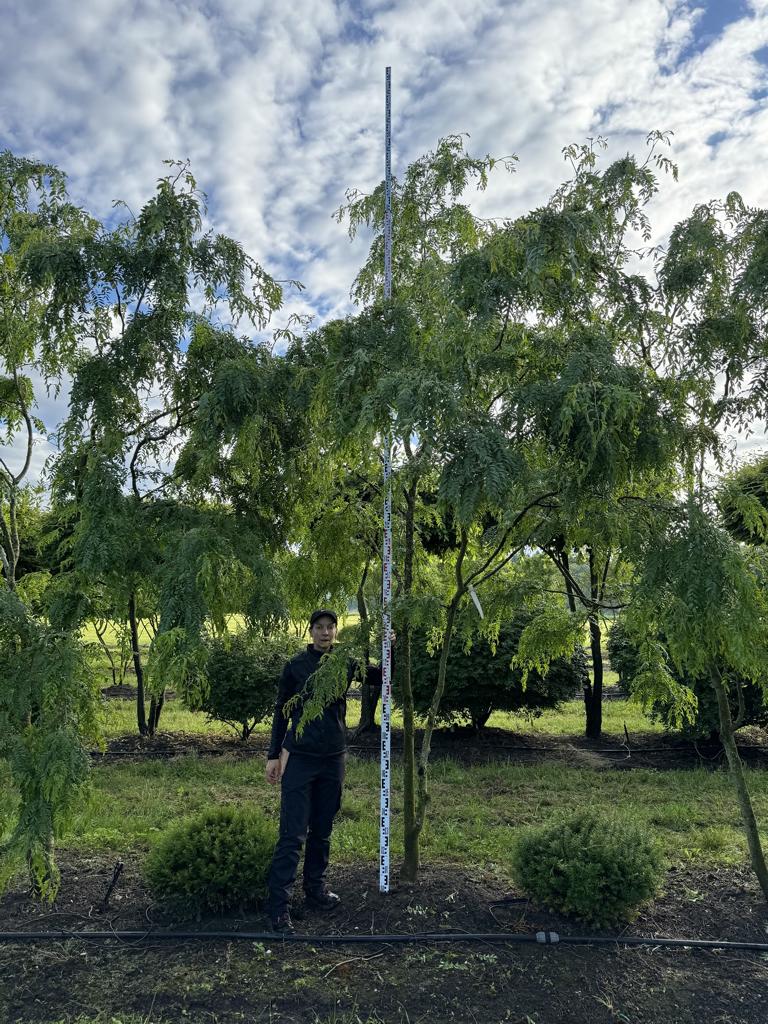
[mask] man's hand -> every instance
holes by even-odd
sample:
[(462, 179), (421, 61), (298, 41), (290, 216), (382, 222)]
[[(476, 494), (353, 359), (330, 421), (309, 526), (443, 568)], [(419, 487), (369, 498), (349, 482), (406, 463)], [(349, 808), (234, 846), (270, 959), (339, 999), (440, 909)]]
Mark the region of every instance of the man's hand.
[(289, 756), (289, 751), (284, 748), (281, 751), (279, 758), (273, 759), (268, 759), (266, 766), (266, 776), (268, 783), (274, 785), (281, 781)]

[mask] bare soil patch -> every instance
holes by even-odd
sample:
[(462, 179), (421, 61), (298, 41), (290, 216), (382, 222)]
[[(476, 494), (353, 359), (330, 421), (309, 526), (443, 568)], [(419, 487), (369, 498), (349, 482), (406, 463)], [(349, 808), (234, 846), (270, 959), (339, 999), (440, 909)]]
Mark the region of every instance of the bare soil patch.
[[(762, 1024), (768, 1017), (768, 959), (762, 954), (653, 948), (534, 946), (466, 942), (451, 944), (311, 946), (229, 940), (152, 943), (152, 934), (173, 924), (143, 886), (138, 858), (127, 863), (105, 910), (103, 900), (113, 873), (113, 862), (104, 858), (62, 855), (62, 889), (53, 908), (40, 908), (19, 888), (0, 899), (1, 929), (33, 931), (64, 928), (75, 930), (139, 929), (147, 933), (143, 944), (95, 945), (76, 940), (33, 945), (0, 945), (0, 1020), (11, 1022), (67, 1022), (94, 1008), (117, 1017), (133, 1012), (149, 1022), (186, 1021), (360, 1022), (465, 1021), (576, 1024), (698, 1024), (701, 1020), (731, 1024)], [(379, 894), (375, 866), (335, 868), (330, 882), (345, 902), (330, 919), (307, 913), (296, 923), (306, 934), (365, 934), (439, 931), (585, 934), (585, 926), (505, 892), (494, 877), (455, 868), (426, 866), (417, 886), (398, 885), (388, 894)], [(768, 941), (768, 909), (747, 869), (670, 871), (664, 891), (624, 933), (654, 936)], [(192, 928), (262, 932), (268, 923), (257, 907), (228, 917), (184, 924)], [(506, 896), (519, 902), (497, 903)]]
[[(464, 728), (442, 728), (433, 735), (431, 757), (450, 758), (464, 765), (484, 764), (500, 761), (523, 764), (554, 763), (587, 768), (629, 770), (637, 768), (665, 769), (720, 768), (725, 766), (724, 752), (719, 744), (693, 743), (675, 736), (659, 734), (630, 734), (628, 739), (609, 736), (600, 741), (592, 741), (581, 735), (558, 736), (518, 733), (503, 729), (487, 728), (479, 734)], [(266, 756), (267, 742), (265, 738), (252, 736), (246, 744), (235, 736), (162, 732), (153, 738), (128, 735), (111, 740), (105, 753), (93, 752), (94, 760), (135, 760), (184, 756), (231, 757), (241, 759)], [(754, 768), (768, 768), (768, 737), (763, 729), (749, 729), (739, 736), (739, 748), (743, 761)], [(380, 755), (380, 738), (378, 732), (349, 737), (349, 753), (363, 759), (378, 759)], [(402, 733), (398, 730), (392, 730), (392, 749), (396, 752), (402, 749)]]

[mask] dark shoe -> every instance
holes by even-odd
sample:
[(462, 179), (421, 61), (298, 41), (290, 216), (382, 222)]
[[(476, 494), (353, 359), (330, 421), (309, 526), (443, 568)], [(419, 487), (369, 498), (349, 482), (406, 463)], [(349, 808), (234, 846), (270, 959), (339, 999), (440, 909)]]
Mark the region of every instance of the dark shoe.
[(287, 935), (296, 933), (292, 922), (289, 911), (284, 912), (275, 917), (270, 917), (271, 928), (274, 933)]
[(315, 911), (326, 913), (334, 911), (340, 905), (341, 901), (340, 897), (336, 894), (327, 890), (315, 894), (305, 893), (305, 904), (308, 909)]

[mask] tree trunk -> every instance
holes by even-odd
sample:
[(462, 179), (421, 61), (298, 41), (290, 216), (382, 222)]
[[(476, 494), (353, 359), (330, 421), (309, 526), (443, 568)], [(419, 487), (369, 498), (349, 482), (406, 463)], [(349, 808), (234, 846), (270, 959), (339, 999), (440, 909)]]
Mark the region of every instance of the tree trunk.
[[(403, 734), (403, 796), (404, 856), (400, 875), (404, 882), (416, 882), (420, 865), (419, 834), (416, 818), (416, 771), (414, 705), (411, 674), (412, 670), (412, 627), (408, 620), (404, 628), (402, 666)], [(415, 529), (415, 517), (417, 486), (415, 482), (406, 492), (405, 546), (404, 553), (403, 584), (404, 595), (407, 599), (411, 594), (413, 586)]]
[(747, 839), (751, 863), (765, 897), (768, 901), (768, 869), (762, 847), (758, 828), (742, 764), (735, 741), (733, 723), (727, 694), (719, 670), (714, 665), (709, 675), (717, 698), (720, 723), (720, 738), (726, 752), (732, 781), (735, 788)]
[(147, 724), (147, 731), (149, 736), (154, 736), (157, 731), (160, 717), (164, 703), (164, 692), (158, 697), (152, 696), (150, 702), (149, 718)]
[[(589, 617), (590, 644), (592, 661), (592, 685), (587, 681), (584, 687), (584, 697), (586, 716), (586, 736), (591, 739), (600, 740), (602, 728), (603, 659), (601, 641), (601, 632), (597, 612), (592, 612)], [(593, 550), (589, 548), (590, 583), (591, 597), (593, 601), (598, 601), (600, 596), (599, 582)]]
[(98, 620), (94, 620), (94, 630), (97, 636), (100, 645), (104, 651), (110, 663), (113, 687), (117, 685), (117, 668), (109, 646), (106, 641), (107, 622), (105, 621), (104, 627), (101, 631), (99, 628)]
[(143, 736), (148, 734), (148, 727), (146, 718), (143, 669), (139, 647), (138, 628), (135, 593), (131, 592), (128, 610), (130, 627), (133, 662), (137, 681), (137, 721), (139, 734)]
[(471, 724), (474, 731), (479, 734), (484, 728), (492, 712), (491, 708), (478, 712), (472, 713), (471, 718)]
[(447, 665), (456, 613), (465, 590), (462, 574), (462, 566), (468, 544), (468, 534), (466, 529), (462, 529), (462, 538), (456, 566), (456, 589), (447, 609), (446, 627), (441, 650), (438, 672), (438, 679), (425, 726), (418, 763), (418, 778), (417, 801), (415, 825), (417, 842), (425, 822), (430, 797), (428, 786), (428, 766), (431, 747), (431, 741), (444, 691), (447, 674)]
[[(376, 731), (375, 715), (380, 693), (378, 688), (367, 685), (364, 678), (361, 687), (361, 706), (360, 721), (354, 734), (355, 736)], [(367, 626), (369, 619), (364, 590), (371, 561), (367, 561), (357, 592), (357, 604), (361, 625)], [(366, 669), (370, 661), (370, 648), (367, 638), (363, 655)]]
[(596, 616), (590, 616), (589, 621), (590, 644), (593, 668), (592, 673), (593, 680), (591, 685), (588, 680), (584, 687), (584, 697), (586, 716), (586, 736), (591, 739), (600, 740), (602, 730), (602, 701), (603, 679), (603, 663), (601, 641), (601, 630)]
[(576, 614), (576, 599), (570, 579), (570, 568), (568, 554), (563, 540), (558, 548), (561, 561), (565, 570), (564, 579), (566, 589), (567, 599), (569, 610), (572, 614)]

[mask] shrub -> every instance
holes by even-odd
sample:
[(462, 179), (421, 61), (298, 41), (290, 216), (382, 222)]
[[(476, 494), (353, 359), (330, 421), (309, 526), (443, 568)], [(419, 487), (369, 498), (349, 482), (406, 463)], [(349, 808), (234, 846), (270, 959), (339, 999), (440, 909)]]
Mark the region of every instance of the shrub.
[(639, 670), (639, 655), (637, 649), (628, 634), (622, 619), (614, 619), (607, 637), (607, 653), (611, 668), (617, 673), (619, 686), (625, 693), (629, 693), (629, 683)]
[[(553, 660), (546, 677), (535, 671), (529, 672), (526, 687), (522, 686), (522, 670), (510, 668), (510, 662), (517, 651), (519, 638), (529, 618), (521, 616), (501, 628), (495, 654), (486, 639), (478, 639), (468, 653), (464, 651), (459, 640), (454, 640), (448, 659), (446, 685), (439, 716), (443, 723), (469, 719), (475, 729), (483, 728), (493, 710), (524, 712), (534, 717), (570, 698), (582, 688), (586, 674), (586, 664), (583, 651), (578, 651), (573, 659), (560, 658)], [(439, 654), (429, 655), (426, 634), (415, 633), (412, 646), (412, 679), (415, 707), (418, 714), (425, 715), (428, 711), (437, 681)], [(396, 677), (395, 682), (395, 699), (400, 692)]]
[(276, 837), (276, 829), (252, 810), (225, 806), (210, 809), (171, 828), (158, 840), (145, 861), (145, 876), (155, 897), (182, 914), (193, 914), (199, 917), (206, 911), (220, 913), (256, 904), (262, 897)]
[[(693, 691), (699, 702), (694, 722), (686, 722), (679, 729), (680, 734), (691, 739), (715, 739), (719, 737), (720, 724), (716, 695), (708, 678), (693, 678), (677, 670), (672, 662), (668, 662), (667, 668), (675, 680)], [(721, 665), (721, 671), (728, 690), (732, 716), (735, 721), (740, 711), (735, 683), (741, 686), (744, 703), (744, 717), (742, 725), (768, 726), (768, 705), (763, 688), (759, 683), (745, 679), (737, 680), (733, 672)], [(640, 668), (638, 651), (620, 618), (613, 623), (608, 642), (608, 654), (611, 665), (618, 674), (621, 687), (628, 693), (632, 693), (633, 681)], [(651, 716), (662, 723), (668, 730), (675, 727), (672, 702), (657, 698), (651, 706)]]
[(614, 925), (632, 918), (640, 905), (654, 895), (662, 880), (662, 860), (657, 848), (642, 828), (622, 819), (591, 808), (556, 818), (541, 827), (530, 829), (520, 837), (513, 851), (512, 866), (515, 879), (521, 888), (537, 901), (554, 910), (574, 915), (589, 924), (599, 927)]
[(206, 671), (209, 688), (207, 695), (196, 709), (205, 711), (211, 718), (230, 725), (238, 731), (245, 741), (258, 723), (271, 714), (274, 706), (279, 678), (284, 665), (302, 646), (302, 640), (292, 635), (280, 634), (264, 637), (245, 632), (209, 641)]

